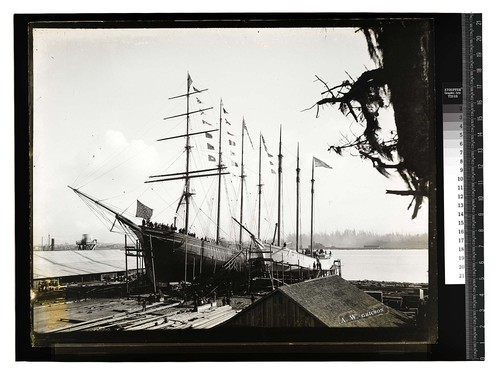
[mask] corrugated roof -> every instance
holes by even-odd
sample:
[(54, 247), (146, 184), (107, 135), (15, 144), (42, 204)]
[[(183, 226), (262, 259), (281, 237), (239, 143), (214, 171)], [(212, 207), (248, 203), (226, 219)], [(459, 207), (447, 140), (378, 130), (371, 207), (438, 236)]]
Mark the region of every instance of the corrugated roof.
[(118, 272), (125, 270), (125, 256), (124, 251), (117, 249), (102, 249), (98, 250), (75, 250), (53, 251), (33, 251), (33, 278), (37, 279), (52, 278), (78, 275), (95, 274)]
[(397, 327), (405, 325), (410, 321), (405, 315), (381, 303), (339, 276), (332, 276), (305, 281), (301, 283), (280, 287), (279, 291), (290, 298), (329, 327)]

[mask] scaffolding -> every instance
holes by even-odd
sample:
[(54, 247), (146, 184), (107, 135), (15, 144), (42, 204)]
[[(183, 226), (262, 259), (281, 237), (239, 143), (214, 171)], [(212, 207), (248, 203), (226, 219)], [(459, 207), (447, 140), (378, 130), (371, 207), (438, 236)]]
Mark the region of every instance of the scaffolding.
[[(144, 252), (140, 244), (139, 240), (132, 241), (133, 245), (129, 245), (129, 241), (127, 239), (127, 235), (125, 235), (125, 244), (124, 248), (125, 252), (125, 269), (126, 287), (126, 291), (127, 299), (130, 295), (130, 286), (129, 284), (131, 279), (130, 274), (134, 269), (134, 268), (129, 268), (129, 257), (135, 258), (135, 272), (136, 280), (144, 279), (145, 275), (144, 258)], [(156, 283), (153, 283), (154, 292), (156, 295)]]
[(327, 269), (314, 269), (298, 264), (291, 264), (284, 261), (283, 259), (277, 260), (272, 257), (272, 249), (252, 251), (252, 247), (250, 246), (247, 259), (248, 279), (248, 292), (253, 293), (258, 285), (257, 281), (261, 281), (261, 288), (267, 284), (273, 290), (279, 286), (288, 285), (305, 281), (311, 279), (336, 275), (342, 277), (340, 259), (334, 260), (331, 268)]

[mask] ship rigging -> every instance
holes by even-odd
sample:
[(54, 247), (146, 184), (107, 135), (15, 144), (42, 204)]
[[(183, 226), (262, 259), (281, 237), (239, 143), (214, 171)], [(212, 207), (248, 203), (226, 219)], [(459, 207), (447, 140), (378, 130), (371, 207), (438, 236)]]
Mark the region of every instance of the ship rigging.
[[(227, 273), (229, 278), (237, 279), (250, 273), (249, 268), (257, 258), (262, 272), (272, 272), (273, 264), (278, 263), (288, 268), (291, 274), (293, 269), (326, 270), (336, 274), (336, 263), (332, 258), (312, 253), (312, 231), (310, 254), (301, 251), (299, 242), (300, 204), (300, 187), (299, 144), (297, 148), (296, 181), (297, 185), (296, 208), (296, 228), (295, 249), (289, 248), (282, 241), (283, 226), (282, 213), (283, 172), (282, 135), (282, 127), (280, 127), (278, 158), (277, 221), (272, 243), (267, 244), (261, 240), (261, 215), (263, 188), (262, 175), (262, 148), (271, 160), (272, 156), (269, 152), (263, 137), (260, 133), (259, 146), (257, 236), (244, 226), (245, 146), (245, 134), (252, 143), (244, 117), (241, 124), (241, 156), (239, 168), (240, 189), (239, 194), (239, 220), (233, 219), (238, 224), (239, 234), (235, 242), (224, 240), (221, 236), (221, 212), (223, 176), (231, 174), (223, 160), (222, 136), (224, 124), (230, 124), (224, 116), (227, 112), (221, 98), (219, 106), (219, 129), (205, 129), (193, 131), (191, 127), (191, 117), (196, 114), (203, 114), (214, 107), (190, 108), (190, 98), (195, 97), (198, 103), (202, 103), (198, 95), (207, 91), (194, 88), (192, 79), (188, 72), (185, 93), (168, 98), (169, 100), (186, 99), (186, 112), (163, 118), (167, 120), (181, 118), (185, 119), (185, 133), (156, 139), (161, 142), (185, 138), (185, 171), (163, 173), (150, 175), (145, 184), (152, 184), (183, 180), (184, 184), (175, 212), (173, 225), (156, 225), (150, 221), (153, 210), (138, 201), (136, 216), (143, 219), (142, 224), (136, 224), (121, 213), (75, 188), (72, 188), (80, 197), (102, 208), (113, 215), (116, 222), (138, 243), (144, 255), (146, 273), (154, 284), (161, 286), (173, 281), (198, 282), (212, 278), (220, 271)], [(190, 187), (193, 179), (217, 177), (217, 204), (215, 225), (215, 241), (205, 237), (199, 238), (190, 232), (192, 223), (190, 209), (194, 193)], [(192, 138), (204, 136), (211, 140), (214, 133), (218, 133), (218, 158), (208, 154), (208, 160), (218, 163), (214, 168), (191, 169)], [(183, 227), (179, 229), (177, 221), (181, 207), (184, 207)], [(249, 247), (243, 240), (243, 231), (247, 232), (252, 240)], [(314, 166), (326, 166), (317, 164), (319, 159), (314, 158), (312, 184), (314, 184)], [(215, 151), (213, 144), (207, 143), (207, 149)], [(231, 159), (231, 167), (238, 167), (238, 163)], [(235, 141), (229, 138), (229, 146), (236, 146)], [(313, 227), (313, 211), (311, 211), (311, 230)], [(226, 132), (234, 138), (234, 133)], [(205, 126), (209, 122), (201, 121)], [(312, 195), (314, 191), (313, 185), (311, 191)]]

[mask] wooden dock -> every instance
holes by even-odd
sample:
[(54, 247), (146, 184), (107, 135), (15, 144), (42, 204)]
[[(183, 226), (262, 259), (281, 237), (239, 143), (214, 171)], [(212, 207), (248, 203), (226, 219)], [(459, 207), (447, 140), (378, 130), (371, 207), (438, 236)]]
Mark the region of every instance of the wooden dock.
[[(196, 308), (189, 306), (183, 306), (178, 302), (173, 303), (157, 302), (143, 307), (134, 301), (124, 300), (121, 309), (114, 308), (107, 311), (104, 307), (108, 301), (102, 298), (80, 304), (76, 303), (39, 306), (37, 313), (41, 316), (46, 316), (48, 320), (55, 320), (44, 325), (39, 331), (46, 333), (96, 331), (129, 331), (175, 329), (187, 329), (191, 328), (202, 329), (212, 328), (218, 325), (237, 314), (237, 310), (228, 305), (218, 306), (214, 303), (200, 306)], [(54, 314), (55, 310), (59, 311), (63, 310), (66, 314)], [(100, 311), (100, 313), (92, 315), (88, 311)]]

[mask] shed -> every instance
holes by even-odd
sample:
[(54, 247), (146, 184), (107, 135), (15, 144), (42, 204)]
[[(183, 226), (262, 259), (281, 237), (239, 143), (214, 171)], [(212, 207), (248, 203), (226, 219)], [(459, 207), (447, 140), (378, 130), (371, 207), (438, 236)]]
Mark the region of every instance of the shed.
[(226, 322), (225, 326), (258, 327), (325, 327), (336, 328), (359, 327), (401, 327), (407, 325), (411, 320), (403, 314), (381, 303), (339, 276), (331, 276), (309, 280), (295, 284), (282, 286), (254, 303)]

